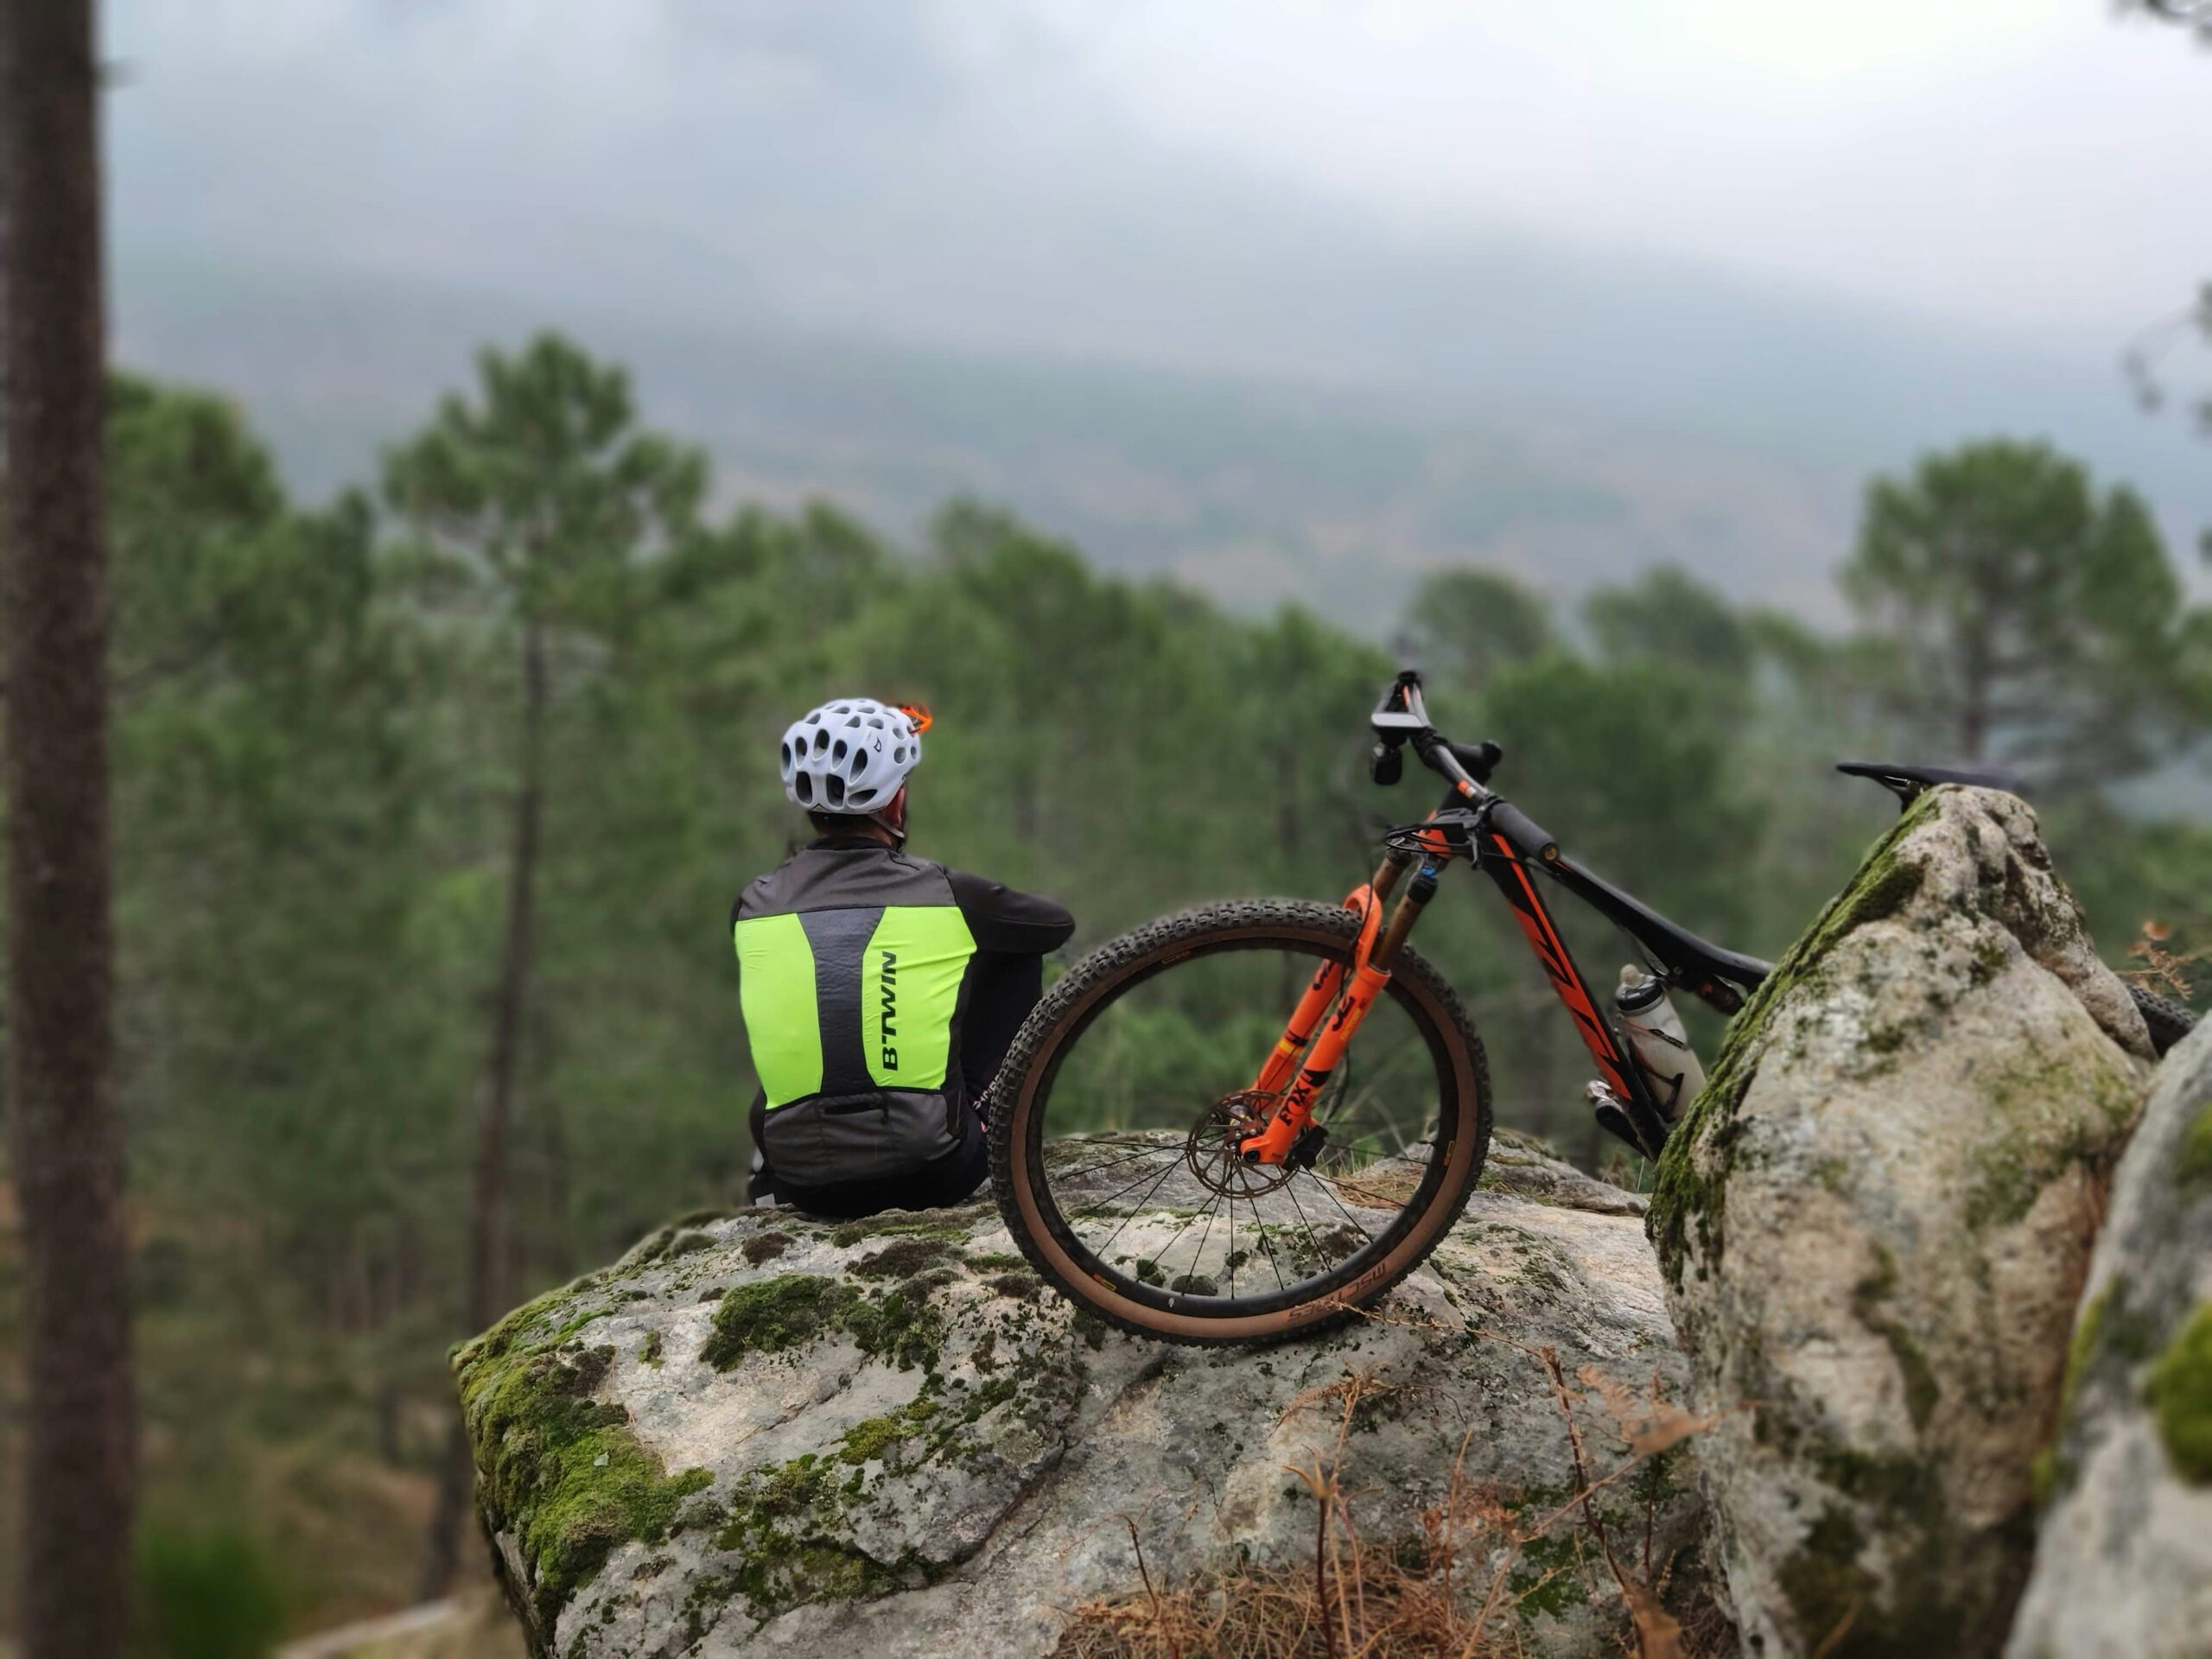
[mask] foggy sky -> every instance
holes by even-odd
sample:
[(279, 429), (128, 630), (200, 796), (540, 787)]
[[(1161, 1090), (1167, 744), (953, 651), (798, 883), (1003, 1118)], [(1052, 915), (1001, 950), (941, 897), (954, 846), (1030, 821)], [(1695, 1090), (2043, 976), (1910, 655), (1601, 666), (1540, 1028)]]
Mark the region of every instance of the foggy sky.
[[(1055, 360), (1150, 372), (1165, 411), (1180, 377), (1356, 394), (1410, 420), (1474, 421), (1497, 435), (1572, 431), (1573, 474), (1624, 502), (1623, 527), (1577, 555), (1592, 574), (1670, 556), (1738, 592), (1819, 609), (1863, 480), (1927, 449), (1998, 433), (2047, 439), (2145, 493), (2177, 550), (2212, 521), (2212, 466), (2185, 420), (2135, 410), (2116, 367), (2122, 347), (2212, 278), (2212, 215), (2203, 212), (2212, 60), (2176, 30), (2090, 0), (112, 0), (106, 16), (118, 348), (137, 366), (230, 388), (257, 412), (297, 480), (356, 479), (480, 344), (553, 323), (639, 369), (645, 412), (707, 443), (744, 487), (775, 499), (819, 488), (904, 521), (950, 493), (976, 489), (1090, 537), (1098, 554), (1236, 590), (1236, 560), (1205, 537), (1093, 521), (1015, 446), (968, 444), (952, 430), (984, 400), (1020, 424), (988, 365)], [(861, 433), (893, 370), (880, 351), (944, 353), (945, 401), (906, 410), (893, 454)], [(774, 404), (849, 346), (880, 352), (835, 423), (809, 429)], [(1422, 531), (1408, 559), (1510, 559), (1516, 541)], [(1293, 535), (1387, 543), (1399, 497)], [(2177, 390), (2212, 384), (2212, 354), (2191, 346), (2170, 365)], [(1077, 408), (1057, 442), (1110, 449), (1119, 440)], [(1671, 498), (1681, 472), (1738, 480), (1693, 508)], [(1255, 456), (1207, 460), (1224, 489)], [(1129, 462), (1100, 459), (1090, 493)]]
[[(2212, 266), (2212, 216), (2203, 212), (2212, 58), (2149, 21), (2118, 22), (2095, 0), (1637, 0), (1573, 7), (1529, 0), (1323, 3), (1317, 0), (117, 0), (107, 33), (129, 78), (112, 102), (118, 235), (124, 247), (221, 248), (226, 257), (402, 272), (559, 297), (747, 309), (970, 341), (1265, 359), (1284, 344), (1260, 280), (1301, 281), (1266, 262), (1332, 240), (1386, 254), (1522, 240), (1573, 257), (1684, 264), (1973, 327), (2104, 345), (2179, 305)], [(1207, 315), (1173, 318), (1179, 296)]]

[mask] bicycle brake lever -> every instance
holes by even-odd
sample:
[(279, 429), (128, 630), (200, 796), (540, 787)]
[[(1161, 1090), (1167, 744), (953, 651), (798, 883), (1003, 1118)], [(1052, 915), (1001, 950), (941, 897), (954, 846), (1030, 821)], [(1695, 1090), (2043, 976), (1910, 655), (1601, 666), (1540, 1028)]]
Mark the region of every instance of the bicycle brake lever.
[(1389, 839), (1418, 840), (1427, 833), (1439, 833), (1453, 851), (1465, 850), (1472, 856), (1479, 854), (1481, 835), (1489, 804), (1477, 807), (1442, 809), (1421, 823), (1398, 826), (1390, 830)]

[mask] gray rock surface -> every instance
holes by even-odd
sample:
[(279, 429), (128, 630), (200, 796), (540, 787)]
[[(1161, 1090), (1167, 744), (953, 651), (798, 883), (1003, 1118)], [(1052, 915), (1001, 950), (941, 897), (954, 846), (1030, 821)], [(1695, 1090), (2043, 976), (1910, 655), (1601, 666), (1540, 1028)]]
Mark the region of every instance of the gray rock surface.
[(2116, 1174), (2106, 1227), (2097, 1244), (2069, 1357), (2063, 1428), (2043, 1471), (2048, 1503), (2029, 1585), (2006, 1651), (2016, 1659), (2198, 1659), (2212, 1652), (2212, 1022), (2207, 1022), (2166, 1057), (2139, 1128)]
[(1662, 1161), (1649, 1218), (1701, 1409), (1731, 1414), (1699, 1441), (1701, 1477), (1719, 1524), (1726, 1586), (1748, 1654), (1986, 1655), (1999, 1649), (2027, 1570), (2033, 1521), (2031, 1466), (2055, 1418), (2067, 1339), (2114, 1164), (2141, 1106), (2149, 1041), (2122, 985), (2097, 960), (2072, 899), (2051, 869), (2029, 808), (2009, 794), (1945, 787), (1920, 798), (1735, 1021), (1706, 1089)]
[[(1578, 1512), (1574, 1456), (1543, 1351), (1569, 1386), (1592, 1478), (1630, 1462), (1639, 1401), (1680, 1391), (1685, 1378), (1637, 1200), (1510, 1138), (1451, 1239), (1370, 1318), (1319, 1338), (1258, 1350), (1180, 1350), (1122, 1337), (1079, 1318), (1028, 1271), (988, 1207), (887, 1216), (842, 1228), (763, 1208), (665, 1230), (611, 1268), (531, 1304), (455, 1355), (499, 1572), (538, 1654), (579, 1659), (615, 1656), (1051, 1654), (1084, 1600), (1313, 1560), (1317, 1504), (1292, 1471), (1316, 1459), (1338, 1468), (1363, 1545), (1389, 1550), (1418, 1541), (1456, 1491), (1490, 1522), (1467, 1535), (1455, 1582), (1473, 1602), (1502, 1576), (1497, 1636), (1529, 1656), (1618, 1654), (1629, 1615)], [(1704, 1601), (1692, 1440), (1657, 1452), (1597, 1494), (1598, 1514), (1629, 1562), (1681, 1610)], [(1551, 1526), (1508, 1554), (1508, 1535)]]

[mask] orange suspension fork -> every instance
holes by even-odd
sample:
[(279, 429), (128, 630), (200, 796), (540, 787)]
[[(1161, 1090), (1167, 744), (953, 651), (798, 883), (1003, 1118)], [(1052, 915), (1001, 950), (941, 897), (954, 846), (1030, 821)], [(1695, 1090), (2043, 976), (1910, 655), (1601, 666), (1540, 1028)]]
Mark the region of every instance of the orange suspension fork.
[[(1300, 999), (1281, 1037), (1268, 1058), (1252, 1087), (1255, 1092), (1281, 1093), (1292, 1081), (1300, 1058), (1341, 989), (1348, 970), (1344, 963), (1326, 962), (1319, 969)], [(1386, 866), (1373, 883), (1362, 885), (1345, 898), (1343, 907), (1362, 912), (1363, 921), (1353, 954), (1354, 969), (1367, 961), (1379, 932), (1386, 879), (1395, 880)]]
[[(1440, 832), (1423, 831), (1423, 869), (1383, 927), (1382, 920), (1385, 899), (1414, 859), (1413, 854), (1392, 850), (1371, 882), (1356, 890), (1344, 901), (1346, 908), (1360, 911), (1363, 918), (1350, 965), (1327, 962), (1318, 970), (1254, 1084), (1255, 1091), (1280, 1096), (1280, 1103), (1263, 1131), (1243, 1143), (1246, 1161), (1279, 1166), (1309, 1124), (1313, 1101), (1342, 1060), (1351, 1038), (1389, 981), (1391, 966), (1414, 922), (1435, 890), (1435, 864), (1451, 851)], [(1337, 1012), (1316, 1033), (1332, 1005)]]

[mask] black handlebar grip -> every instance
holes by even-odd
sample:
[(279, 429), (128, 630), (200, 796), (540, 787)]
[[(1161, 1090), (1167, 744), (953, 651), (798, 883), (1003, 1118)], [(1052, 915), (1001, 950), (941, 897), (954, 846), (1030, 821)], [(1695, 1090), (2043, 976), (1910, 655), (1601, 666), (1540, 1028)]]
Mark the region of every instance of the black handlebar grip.
[(1491, 830), (1503, 836), (1522, 856), (1548, 861), (1557, 855), (1557, 840), (1509, 802), (1498, 801), (1491, 807), (1489, 820)]

